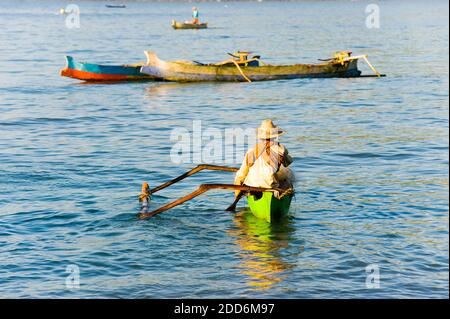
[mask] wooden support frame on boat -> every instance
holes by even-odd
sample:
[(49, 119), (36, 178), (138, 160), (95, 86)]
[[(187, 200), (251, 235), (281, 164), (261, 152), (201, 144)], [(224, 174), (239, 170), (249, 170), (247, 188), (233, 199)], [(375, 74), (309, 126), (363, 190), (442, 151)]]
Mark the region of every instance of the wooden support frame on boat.
[(138, 214), (139, 219), (144, 219), (152, 217), (174, 207), (179, 205), (200, 195), (210, 190), (219, 189), (226, 190), (230, 190), (237, 191), (235, 190), (250, 192), (278, 192), (282, 194), (287, 192), (285, 190), (268, 188), (253, 187), (241, 185), (225, 184), (202, 184), (193, 192), (159, 208), (150, 212), (142, 212)]

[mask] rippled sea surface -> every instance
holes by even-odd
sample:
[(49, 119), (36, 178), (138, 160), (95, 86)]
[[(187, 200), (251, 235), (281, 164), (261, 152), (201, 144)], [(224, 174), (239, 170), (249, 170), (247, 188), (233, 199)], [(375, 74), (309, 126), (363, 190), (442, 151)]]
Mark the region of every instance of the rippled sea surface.
[[(81, 11), (80, 29), (65, 28), (65, 17), (57, 13), (66, 1), (1, 1), (0, 18), (0, 297), (57, 297), (174, 298), (183, 297), (353, 298), (448, 298), (448, 189), (449, 86), (448, 79), (448, 1), (407, 2), (380, 1), (380, 29), (366, 29), (366, 1), (309, 1), (282, 3), (200, 3), (201, 17), (210, 23), (209, 30), (172, 30), (169, 21), (189, 19), (192, 3), (127, 2), (127, 9), (107, 9), (102, 1), (76, 1)], [(233, 200), (232, 193), (212, 192), (146, 221), (137, 220), (139, 186), (144, 180), (154, 186), (193, 168), (194, 163), (174, 164), (169, 155), (174, 143), (169, 137), (175, 127), (192, 131), (193, 120), (201, 120), (202, 128), (257, 127), (263, 118), (271, 118), (288, 132), (282, 140), (293, 156), (297, 190), (289, 219), (272, 226), (251, 216), (243, 199), (236, 214), (223, 211)], [(372, 63), (388, 77), (356, 79), (307, 79), (252, 83), (187, 84), (159, 83), (84, 84), (58, 76), (66, 55), (94, 63), (133, 63), (144, 60), (143, 50), (152, 49), (165, 59), (188, 59), (212, 62), (227, 58), (226, 52), (251, 49), (269, 63), (307, 63), (331, 56), (335, 50), (351, 49), (356, 54), (368, 53)], [(203, 172), (157, 194), (151, 203), (154, 208), (193, 190), (202, 182), (228, 183), (233, 179), (231, 173)], [(371, 289), (366, 286), (367, 269), (380, 269), (380, 288)], [(79, 268), (80, 289), (72, 289), (68, 271), (73, 264)]]

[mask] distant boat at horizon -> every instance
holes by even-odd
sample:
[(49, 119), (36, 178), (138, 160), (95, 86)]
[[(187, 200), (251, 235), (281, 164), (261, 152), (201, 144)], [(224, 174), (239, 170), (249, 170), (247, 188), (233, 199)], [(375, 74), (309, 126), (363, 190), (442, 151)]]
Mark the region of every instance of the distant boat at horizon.
[(119, 5), (106, 4), (105, 6), (108, 8), (126, 8), (126, 5), (123, 4)]

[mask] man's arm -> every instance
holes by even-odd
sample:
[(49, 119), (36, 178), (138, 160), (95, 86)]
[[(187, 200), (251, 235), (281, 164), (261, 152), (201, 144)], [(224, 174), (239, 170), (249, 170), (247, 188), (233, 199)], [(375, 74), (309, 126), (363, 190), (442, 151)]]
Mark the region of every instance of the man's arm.
[[(251, 151), (250, 149), (246, 154), (240, 168), (236, 173), (234, 183), (236, 185), (242, 185), (244, 182), (247, 176), (249, 169), (249, 154)], [(235, 191), (235, 196), (237, 196), (238, 195), (240, 191)]]
[(237, 185), (242, 185), (247, 175), (249, 170), (248, 161), (248, 152), (247, 152), (241, 165), (240, 169), (236, 172), (234, 184)]

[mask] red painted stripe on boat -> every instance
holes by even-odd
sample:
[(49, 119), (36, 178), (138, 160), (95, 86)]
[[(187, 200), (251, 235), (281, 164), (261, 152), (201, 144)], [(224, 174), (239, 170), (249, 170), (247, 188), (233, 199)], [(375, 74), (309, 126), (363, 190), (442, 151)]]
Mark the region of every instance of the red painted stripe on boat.
[(131, 80), (148, 79), (150, 76), (134, 76), (114, 74), (101, 74), (72, 69), (66, 68), (60, 71), (60, 75), (81, 80), (88, 81), (116, 81)]

